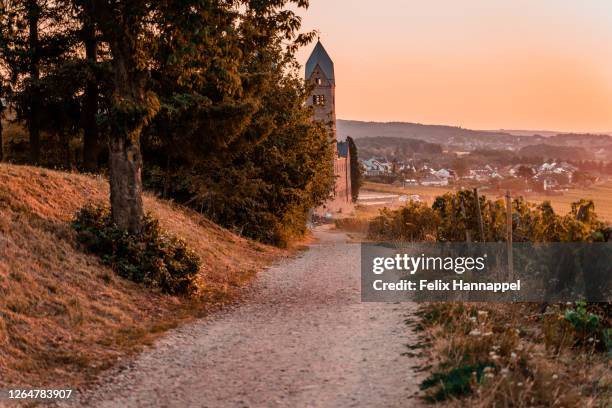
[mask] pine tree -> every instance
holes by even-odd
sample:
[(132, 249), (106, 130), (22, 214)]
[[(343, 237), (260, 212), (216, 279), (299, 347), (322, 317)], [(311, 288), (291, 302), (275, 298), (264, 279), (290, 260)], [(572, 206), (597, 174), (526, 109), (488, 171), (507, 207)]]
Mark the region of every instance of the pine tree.
[(98, 169), (98, 152), (100, 147), (99, 132), (97, 121), (97, 116), (99, 104), (99, 93), (98, 40), (96, 26), (94, 22), (90, 17), (91, 13), (87, 13), (81, 9), (79, 15), (81, 22), (81, 28), (79, 31), (79, 38), (82, 42), (85, 50), (85, 58), (87, 75), (83, 94), (82, 113), (81, 122), (83, 130), (83, 167), (86, 171), (93, 172)]
[(28, 106), (27, 119), (30, 142), (30, 160), (32, 164), (38, 164), (40, 156), (40, 94), (38, 82), (40, 78), (41, 47), (39, 35), (39, 27), (41, 16), (41, 6), (37, 0), (27, 0), (24, 2), (25, 10), (25, 16), (28, 27), (28, 71), (29, 75), (28, 92)]
[(5, 113), (8, 101), (11, 91), (11, 83), (12, 71), (11, 67), (12, 53), (9, 47), (13, 40), (15, 33), (12, 24), (12, 19), (9, 14), (9, 11), (6, 4), (6, 0), (0, 0), (0, 162), (4, 160), (4, 146), (3, 123)]
[[(32, 58), (29, 51), (29, 37), (33, 36), (29, 33), (38, 26), (34, 24), (28, 24), (28, 17), (32, 20), (37, 15), (32, 12), (32, 3), (24, 1), (10, 1), (2, 0), (0, 8), (0, 60), (1, 66), (0, 73), (5, 84), (5, 91), (3, 96), (8, 96), (12, 99), (16, 92), (25, 88), (28, 84), (32, 85), (33, 80), (28, 82), (27, 74), (31, 72), (34, 64), (31, 63)], [(35, 145), (37, 137), (34, 123), (31, 127), (35, 132), (30, 134), (30, 143)], [(35, 112), (36, 108), (32, 109), (28, 107), (24, 111), (29, 121), (34, 115), (30, 112)], [(31, 157), (37, 155), (31, 150)]]
[[(72, 49), (73, 43), (71, 39), (70, 14), (65, 3), (33, 0), (19, 0), (4, 3), (3, 12), (0, 18), (0, 55), (3, 67), (8, 77), (10, 103), (17, 115), (16, 120), (26, 124), (29, 136), (30, 162), (34, 164), (41, 164), (41, 131), (56, 129), (55, 122), (63, 117), (50, 114), (49, 103), (53, 104), (56, 97), (54, 90), (66, 95), (66, 88), (73, 85), (73, 78), (68, 78), (64, 83), (59, 83), (49, 75), (59, 67)], [(65, 113), (62, 109), (61, 114)]]

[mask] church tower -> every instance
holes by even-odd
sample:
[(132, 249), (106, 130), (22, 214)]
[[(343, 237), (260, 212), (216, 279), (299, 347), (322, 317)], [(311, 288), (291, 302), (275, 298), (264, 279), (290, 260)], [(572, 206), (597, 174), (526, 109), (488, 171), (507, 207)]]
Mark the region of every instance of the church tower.
[(335, 181), (333, 193), (328, 200), (321, 208), (315, 209), (315, 213), (324, 214), (346, 212), (352, 208), (352, 200), (350, 164), (350, 156), (347, 142), (337, 142), (335, 100), (335, 80), (334, 63), (320, 41), (318, 41), (306, 64), (305, 71), (306, 82), (313, 87), (312, 93), (306, 105), (313, 107), (313, 119), (327, 125), (330, 131), (330, 143), (333, 144), (334, 152), (333, 166)]
[(336, 142), (336, 124), (335, 101), (335, 84), (334, 65), (332, 60), (320, 41), (318, 41), (306, 64), (306, 78), (307, 82), (314, 85), (314, 90), (308, 102), (308, 106), (313, 106), (314, 110), (314, 120), (322, 122), (328, 125), (331, 131), (333, 141)]

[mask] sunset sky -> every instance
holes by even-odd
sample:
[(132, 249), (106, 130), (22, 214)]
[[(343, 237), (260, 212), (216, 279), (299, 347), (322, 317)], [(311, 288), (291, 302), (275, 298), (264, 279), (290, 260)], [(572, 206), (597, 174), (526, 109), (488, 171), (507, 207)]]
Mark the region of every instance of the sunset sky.
[[(479, 129), (528, 129), (570, 131), (612, 131), (612, 1), (608, 0), (435, 0), (427, 1), (405, 0), (311, 0), (310, 10), (302, 13), (304, 30), (317, 29), (322, 33), (322, 42), (335, 62), (338, 118), (380, 121), (404, 121), (434, 124), (446, 124)], [(312, 46), (299, 53), (300, 62), (305, 63)]]

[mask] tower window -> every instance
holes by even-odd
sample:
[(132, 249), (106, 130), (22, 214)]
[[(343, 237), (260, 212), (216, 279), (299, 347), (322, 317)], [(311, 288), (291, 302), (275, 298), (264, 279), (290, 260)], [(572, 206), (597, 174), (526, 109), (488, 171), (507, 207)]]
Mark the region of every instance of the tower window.
[(317, 78), (316, 80), (316, 84), (318, 85), (322, 85), (322, 81), (321, 78)]
[(323, 95), (313, 95), (313, 104), (317, 106), (321, 106), (325, 105), (325, 96)]

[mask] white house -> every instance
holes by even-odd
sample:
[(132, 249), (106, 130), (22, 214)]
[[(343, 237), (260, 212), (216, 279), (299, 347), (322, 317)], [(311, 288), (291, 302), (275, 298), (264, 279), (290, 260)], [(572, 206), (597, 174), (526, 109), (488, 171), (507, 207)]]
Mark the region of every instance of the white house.
[(448, 186), (449, 183), (448, 178), (443, 178), (438, 176), (434, 174), (431, 174), (420, 180), (421, 185), (426, 186)]
[(370, 158), (372, 159), (364, 160), (362, 163), (365, 169), (364, 175), (368, 176), (377, 176), (386, 174), (391, 173), (392, 168), (392, 164), (382, 159)]

